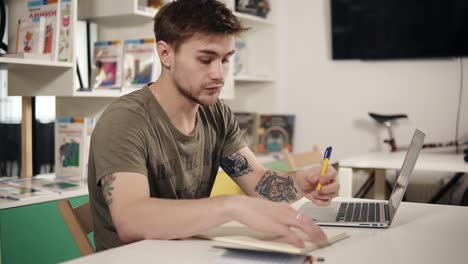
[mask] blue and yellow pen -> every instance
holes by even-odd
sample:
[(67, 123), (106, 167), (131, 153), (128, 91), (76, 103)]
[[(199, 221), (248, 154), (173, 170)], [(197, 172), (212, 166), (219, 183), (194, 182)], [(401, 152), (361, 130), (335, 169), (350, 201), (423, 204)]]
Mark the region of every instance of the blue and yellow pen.
[[(329, 163), (330, 155), (331, 157), (332, 147), (330, 146), (325, 150), (323, 164), (320, 176), (323, 176), (327, 171)], [(322, 187), (322, 185), (320, 182), (317, 184), (316, 191), (320, 191)]]

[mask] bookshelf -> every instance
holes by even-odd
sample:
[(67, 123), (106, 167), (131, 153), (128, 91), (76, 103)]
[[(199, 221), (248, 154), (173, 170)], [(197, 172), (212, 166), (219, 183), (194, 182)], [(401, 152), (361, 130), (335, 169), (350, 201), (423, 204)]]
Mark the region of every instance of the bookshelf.
[[(76, 66), (74, 43), (72, 43), (72, 53), (70, 62), (65, 62), (24, 58), (20, 58), (0, 57), (0, 63), (5, 64), (8, 70), (8, 95), (13, 96), (35, 96), (39, 95), (62, 96), (70, 96), (73, 92), (72, 85), (74, 84), (76, 76)], [(16, 36), (18, 20), (28, 17), (27, 0), (7, 0), (8, 10), (8, 41), (10, 50), (15, 51), (12, 47), (16, 47)], [(72, 2), (71, 25), (76, 25), (76, 19), (77, 1)]]
[[(74, 40), (72, 44), (72, 61), (64, 62), (0, 57), (0, 64), (6, 65), (8, 72), (8, 95), (29, 98), (33, 96), (56, 96), (56, 116), (88, 116), (99, 117), (102, 112), (114, 99), (135, 90), (124, 87), (120, 90), (96, 89), (92, 91), (79, 91), (77, 77), (77, 48), (78, 20), (88, 20), (97, 24), (97, 41), (130, 39), (153, 38), (153, 19), (158, 11), (150, 8), (141, 8), (145, 1), (141, 0), (107, 0), (72, 0), (72, 12), (71, 17)], [(264, 109), (252, 107), (257, 103), (266, 99), (258, 97), (259, 92), (268, 94), (274, 89), (275, 81), (275, 63), (274, 59), (275, 43), (274, 0), (271, 0), (272, 10), (267, 19), (237, 12), (234, 13), (241, 19), (243, 24), (252, 29), (242, 35), (249, 48), (248, 64), (251, 71), (235, 76), (232, 69), (227, 77), (221, 98), (225, 100), (234, 110), (259, 112)], [(16, 47), (16, 31), (18, 19), (26, 17), (28, 13), (27, 6), (27, 0), (7, 0), (9, 14), (8, 19), (8, 38), (10, 47)], [(224, 0), (233, 10), (235, 1)], [(26, 164), (32, 163), (30, 157), (22, 162)]]

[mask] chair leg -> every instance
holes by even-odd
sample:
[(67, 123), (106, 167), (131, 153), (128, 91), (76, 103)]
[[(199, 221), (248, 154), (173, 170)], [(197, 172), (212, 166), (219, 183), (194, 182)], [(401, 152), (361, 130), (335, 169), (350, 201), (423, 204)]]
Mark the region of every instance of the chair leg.
[(468, 206), (468, 186), (465, 190), (460, 203), (461, 206)]
[(450, 180), (447, 184), (442, 187), (430, 200), (429, 203), (435, 203), (439, 201), (442, 196), (446, 194), (459, 180), (464, 174), (465, 173), (456, 173)]
[(374, 175), (375, 171), (372, 171), (367, 179), (358, 191), (356, 192), (355, 197), (360, 198), (364, 198), (368, 193), (374, 184), (375, 180), (375, 179)]

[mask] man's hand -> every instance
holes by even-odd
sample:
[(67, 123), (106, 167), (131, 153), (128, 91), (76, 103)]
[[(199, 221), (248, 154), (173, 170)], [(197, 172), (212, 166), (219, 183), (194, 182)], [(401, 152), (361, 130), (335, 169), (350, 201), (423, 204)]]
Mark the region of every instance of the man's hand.
[[(302, 192), (303, 196), (314, 202), (315, 204), (323, 206), (329, 205), (332, 199), (338, 195), (339, 188), (339, 184), (336, 180), (337, 172), (333, 167), (329, 166), (327, 170), (327, 173), (320, 177), (321, 170), (321, 166), (317, 166), (306, 170), (301, 171), (297, 171), (295, 174), (296, 181), (301, 192)], [(320, 191), (315, 190), (319, 182), (323, 185)]]
[(319, 242), (325, 240), (326, 236), (322, 229), (309, 218), (303, 215), (293, 208), (287, 203), (282, 203), (274, 202), (263, 199), (244, 196), (231, 196), (231, 205), (234, 219), (254, 230), (265, 233), (276, 235), (278, 241), (283, 241), (302, 248), (304, 247), (304, 242), (290, 227), (298, 229), (306, 234), (312, 242)]

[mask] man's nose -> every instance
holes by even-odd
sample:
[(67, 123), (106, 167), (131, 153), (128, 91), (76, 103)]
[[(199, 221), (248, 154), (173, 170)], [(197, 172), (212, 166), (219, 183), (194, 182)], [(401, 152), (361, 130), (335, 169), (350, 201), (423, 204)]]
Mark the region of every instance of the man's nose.
[(216, 62), (218, 63), (214, 63), (211, 69), (211, 79), (216, 80), (224, 80), (225, 71), (224, 68), (224, 64), (221, 62)]

